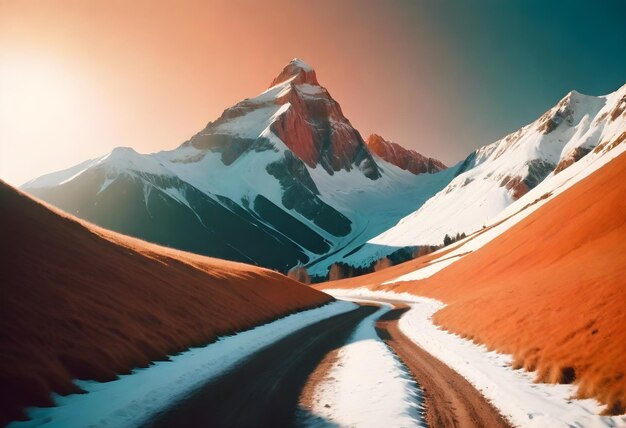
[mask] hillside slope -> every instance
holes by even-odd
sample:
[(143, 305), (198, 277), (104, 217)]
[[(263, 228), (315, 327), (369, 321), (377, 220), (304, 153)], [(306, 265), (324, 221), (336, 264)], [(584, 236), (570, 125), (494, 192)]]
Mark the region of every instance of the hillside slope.
[(0, 208), (1, 240), (5, 243), (0, 264), (2, 273), (0, 309), (0, 425), (11, 419), (23, 417), (22, 408), (27, 405), (45, 406), (52, 404), (51, 392), (66, 394), (77, 391), (73, 378), (105, 381), (190, 347), (209, 343), (218, 336), (249, 328), (295, 311), (323, 304), (332, 298), (269, 270), (175, 251), (116, 234), (77, 220), (47, 207), (0, 181)]
[[(626, 138), (625, 132), (615, 140), (603, 143), (592, 155), (600, 163), (604, 156), (616, 156), (590, 175), (553, 197), (548, 194), (535, 202), (538, 208), (528, 204), (518, 213), (442, 251), (367, 276), (322, 284), (321, 288), (352, 288), (362, 286), (399, 292), (405, 291), (442, 300), (448, 305), (434, 316), (435, 322), (453, 332), (514, 356), (516, 366), (537, 371), (537, 380), (546, 382), (577, 383), (579, 397), (594, 397), (607, 405), (606, 412), (618, 414), (626, 411), (626, 313), (623, 308), (626, 301), (626, 182), (626, 156), (623, 145)], [(439, 265), (444, 267), (436, 272), (424, 273), (419, 280), (397, 282), (415, 273), (423, 272)]]
[(605, 168), (546, 205), (496, 240), (423, 282), (399, 287), (450, 302), (449, 306), (438, 313), (434, 319), (446, 328), (506, 353), (513, 354), (518, 366), (537, 371), (537, 380), (551, 382), (577, 382), (579, 398), (596, 397), (608, 406), (608, 413), (623, 413), (626, 409), (626, 318), (626, 201), (626, 182), (623, 178), (626, 168), (626, 155), (622, 155)]
[(362, 248), (345, 258), (342, 262), (355, 266), (367, 265), (393, 251), (403, 247), (431, 245), (441, 245), (446, 234), (452, 237), (459, 233), (469, 234), (493, 223), (500, 214), (541, 183), (559, 174), (579, 161), (605, 141), (612, 141), (626, 130), (626, 84), (613, 93), (603, 96), (590, 96), (571, 91), (557, 104), (533, 122), (497, 141), (475, 150), (455, 170), (455, 177), (437, 194), (385, 232), (369, 240)]

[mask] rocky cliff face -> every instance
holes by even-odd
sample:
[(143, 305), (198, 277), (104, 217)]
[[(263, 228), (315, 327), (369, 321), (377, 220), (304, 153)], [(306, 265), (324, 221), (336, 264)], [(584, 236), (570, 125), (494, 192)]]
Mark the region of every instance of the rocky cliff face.
[(302, 60), (297, 58), (295, 58), (286, 65), (278, 76), (274, 78), (269, 87), (273, 87), (289, 80), (294, 84), (307, 84), (319, 86), (317, 79), (315, 70), (308, 64)]
[(379, 157), (390, 163), (395, 165), (402, 169), (410, 171), (414, 174), (435, 173), (443, 170), (447, 168), (445, 164), (438, 160), (433, 158), (429, 158), (413, 150), (406, 149), (398, 144), (384, 139), (377, 134), (373, 134), (368, 137), (367, 144), (370, 151)]
[[(272, 82), (270, 88), (255, 98), (247, 99), (224, 111), (220, 118), (208, 124), (206, 128), (187, 142), (197, 148), (209, 148), (229, 153), (223, 157), (224, 162), (233, 162), (239, 156), (254, 147), (254, 140), (262, 137), (262, 133), (268, 129), (276, 136), (300, 159), (309, 166), (313, 168), (320, 164), (330, 175), (341, 170), (349, 171), (355, 168), (359, 170), (367, 177), (373, 180), (380, 178), (380, 172), (361, 136), (344, 115), (339, 104), (334, 100), (326, 89), (319, 84), (314, 70), (301, 60), (295, 59), (288, 63)], [(257, 132), (247, 133), (253, 130)]]

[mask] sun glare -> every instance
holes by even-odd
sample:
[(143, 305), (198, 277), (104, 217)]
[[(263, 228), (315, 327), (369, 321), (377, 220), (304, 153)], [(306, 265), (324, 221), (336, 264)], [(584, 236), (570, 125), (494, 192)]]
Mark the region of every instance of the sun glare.
[[(8, 61), (0, 63), (0, 87), (2, 91), (2, 112), (12, 118), (20, 120), (25, 119), (32, 124), (31, 119), (34, 115), (46, 121), (50, 114), (56, 117), (69, 112), (75, 112), (77, 107), (77, 101), (80, 96), (76, 81), (67, 70), (58, 64), (32, 59)], [(47, 113), (39, 116), (38, 113)]]
[[(77, 137), (84, 137), (85, 123), (88, 119), (89, 89), (82, 77), (68, 66), (39, 57), (0, 57), (0, 172), (2, 177), (18, 177), (17, 180), (25, 180), (35, 175), (37, 171), (64, 166), (63, 156), (78, 143)], [(8, 159), (28, 159), (27, 163), (17, 163)], [(42, 134), (50, 144), (41, 144)]]

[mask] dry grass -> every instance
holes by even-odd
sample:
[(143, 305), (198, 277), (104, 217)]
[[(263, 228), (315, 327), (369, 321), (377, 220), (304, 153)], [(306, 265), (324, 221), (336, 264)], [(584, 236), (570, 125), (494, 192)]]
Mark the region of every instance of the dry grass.
[[(406, 282), (393, 287), (394, 291), (406, 291), (439, 299), (449, 304), (435, 315), (435, 322), (447, 329), (491, 348), (515, 356), (515, 367), (536, 371), (537, 381), (575, 383), (578, 387), (578, 397), (593, 397), (606, 404), (606, 413), (624, 413), (626, 405), (626, 197), (626, 155), (623, 154), (589, 177), (552, 200), (492, 242), (435, 275), (422, 281)], [(369, 284), (371, 288), (391, 288), (378, 285), (427, 263), (432, 255), (359, 278), (322, 284), (320, 288), (353, 287)]]

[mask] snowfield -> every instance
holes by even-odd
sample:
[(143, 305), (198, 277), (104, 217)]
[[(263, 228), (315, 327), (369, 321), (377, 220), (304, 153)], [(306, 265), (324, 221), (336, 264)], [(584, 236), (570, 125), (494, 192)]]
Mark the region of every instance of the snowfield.
[(576, 387), (572, 385), (557, 385), (534, 383), (534, 373), (511, 369), (511, 356), (487, 350), (485, 346), (479, 345), (443, 330), (433, 324), (431, 317), (434, 313), (443, 308), (444, 304), (434, 299), (425, 298), (406, 293), (399, 293), (376, 291), (361, 288), (352, 290), (336, 289), (323, 290), (338, 298), (349, 300), (372, 299), (391, 299), (409, 303), (411, 308), (399, 321), (400, 330), (415, 343), (446, 364), (464, 377), (491, 402), (514, 425), (522, 427), (611, 427), (626, 426), (626, 416), (598, 416), (603, 406), (594, 399), (574, 400)]
[(49, 408), (32, 408), (27, 412), (32, 420), (21, 422), (13, 422), (9, 427), (59, 427), (66, 428), (115, 426), (120, 427), (138, 426), (149, 420), (152, 416), (184, 398), (196, 389), (267, 345), (318, 321), (356, 309), (356, 304), (339, 300), (322, 307), (296, 313), (267, 324), (219, 340), (204, 347), (194, 348), (179, 355), (171, 357), (171, 361), (157, 362), (145, 369), (138, 369), (111, 382), (77, 381), (78, 385), (88, 393), (63, 396), (54, 395), (57, 406)]
[(378, 336), (374, 328), (376, 320), (391, 309), (391, 305), (384, 304), (380, 309), (361, 322), (345, 346), (340, 349), (338, 358), (324, 380), (315, 387), (315, 397), (312, 410), (312, 417), (319, 416), (323, 422), (314, 419), (305, 424), (310, 427), (327, 426), (328, 422), (341, 426), (360, 427), (398, 427), (427, 426), (422, 417), (423, 407), (422, 392), (410, 376), (409, 372)]

